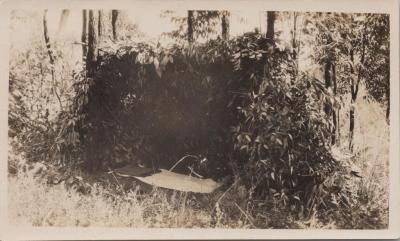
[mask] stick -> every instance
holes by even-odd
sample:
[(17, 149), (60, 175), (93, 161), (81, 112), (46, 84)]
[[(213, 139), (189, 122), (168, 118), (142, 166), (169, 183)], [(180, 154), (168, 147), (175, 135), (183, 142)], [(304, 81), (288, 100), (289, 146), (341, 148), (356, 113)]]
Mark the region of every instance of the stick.
[[(225, 195), (227, 193), (234, 187), (239, 180), (238, 178), (224, 193), (220, 196), (216, 203), (219, 203), (221, 200)], [(215, 210), (215, 207), (214, 208)]]
[(187, 155), (183, 157), (174, 164), (169, 170), (170, 171), (171, 171), (181, 162), (188, 157), (197, 158), (199, 157), (192, 155)]
[(116, 181), (118, 185), (121, 189), (123, 192), (123, 189), (121, 185), (116, 177), (114, 173), (114, 171), (109, 168), (108, 167), (109, 171), (108, 173), (109, 173), (113, 176)]
[(250, 223), (254, 228), (257, 228), (254, 224), (251, 219), (244, 210), (241, 209), (239, 205), (235, 202), (235, 206), (242, 212)]
[(196, 173), (192, 167), (188, 167), (188, 168), (191, 172), (192, 173), (198, 177), (200, 178), (204, 178), (204, 177), (197, 173)]
[(51, 209), (46, 215), (43, 219), (41, 225), (41, 226), (45, 226), (47, 220), (53, 213), (54, 209)]

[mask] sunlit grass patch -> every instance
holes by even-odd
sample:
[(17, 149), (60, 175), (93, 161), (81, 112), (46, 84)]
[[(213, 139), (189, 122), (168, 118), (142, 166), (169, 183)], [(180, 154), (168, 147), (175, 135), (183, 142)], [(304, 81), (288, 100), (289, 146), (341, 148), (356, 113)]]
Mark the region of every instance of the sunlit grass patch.
[(82, 194), (72, 189), (66, 189), (64, 185), (54, 185), (50, 186), (43, 182), (34, 179), (32, 175), (28, 173), (24, 173), (9, 179), (9, 219), (11, 223), (38, 226), (72, 226), (121, 227), (211, 227), (211, 216), (205, 211), (194, 208), (189, 204), (191, 200), (178, 194), (168, 195), (159, 189), (148, 194), (140, 194), (135, 190), (127, 192), (123, 195), (114, 195), (104, 188), (99, 186), (94, 186), (90, 194)]
[[(353, 176), (348, 182), (355, 195), (357, 205), (346, 211), (347, 214), (339, 224), (345, 228), (365, 228), (363, 229), (387, 228), (389, 215), (389, 161), (390, 139), (390, 127), (387, 122), (385, 116), (385, 107), (365, 94), (365, 90), (362, 87), (360, 96), (354, 105), (355, 111), (354, 149), (352, 153), (349, 150), (349, 116), (349, 105), (347, 105), (341, 110), (340, 129), (340, 143), (339, 148), (342, 153), (346, 153), (351, 157), (349, 161), (352, 170), (356, 171), (362, 178)], [(343, 102), (350, 103), (350, 98), (346, 98)]]

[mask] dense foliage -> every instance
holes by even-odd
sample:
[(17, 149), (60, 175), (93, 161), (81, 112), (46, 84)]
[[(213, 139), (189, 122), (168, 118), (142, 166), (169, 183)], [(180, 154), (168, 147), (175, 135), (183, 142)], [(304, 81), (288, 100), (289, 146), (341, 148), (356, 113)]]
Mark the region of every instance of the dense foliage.
[(232, 128), (234, 143), (240, 176), (245, 178), (249, 189), (249, 195), (253, 197), (278, 196), (280, 200), (286, 204), (296, 202), (310, 205), (314, 205), (310, 199), (316, 187), (321, 184), (339, 167), (328, 151), (330, 144), (327, 139), (330, 135), (328, 118), (320, 111), (324, 103), (329, 104), (329, 95), (319, 81), (304, 74), (294, 83), (292, 77), (298, 72), (289, 66), (293, 66), (290, 51), (281, 51), (269, 45), (269, 51), (265, 51), (265, 40), (259, 35), (250, 35), (238, 39), (239, 45), (235, 54), (236, 71), (239, 77), (237, 81), (241, 83), (248, 83), (243, 94), (235, 97), (240, 99), (240, 103), (237, 107), (240, 118), (237, 124)]
[[(221, 177), (232, 174), (240, 178), (248, 188), (249, 199), (278, 195), (284, 203), (294, 202), (306, 204), (311, 208), (314, 204), (309, 198), (316, 194), (311, 192), (339, 167), (329, 153), (330, 142), (325, 140), (330, 134), (327, 118), (321, 110), (329, 95), (319, 81), (303, 74), (295, 83), (290, 76), (296, 73), (286, 66), (291, 65), (290, 52), (278, 49), (272, 45), (265, 49), (266, 40), (261, 34), (253, 33), (228, 41), (214, 41), (192, 46), (172, 46), (168, 48), (141, 43), (114, 48), (104, 48), (104, 52), (99, 59), (96, 74), (91, 78), (82, 78), (72, 107), (75, 117), (69, 116), (70, 132), (64, 132), (72, 142), (64, 149), (76, 151), (78, 147), (83, 147), (75, 158), (86, 160), (90, 168), (97, 170), (143, 160), (147, 166), (168, 168), (186, 154), (198, 157), (189, 164), (196, 165), (195, 171), (205, 176)], [(181, 172), (188, 173), (184, 164), (180, 168)]]

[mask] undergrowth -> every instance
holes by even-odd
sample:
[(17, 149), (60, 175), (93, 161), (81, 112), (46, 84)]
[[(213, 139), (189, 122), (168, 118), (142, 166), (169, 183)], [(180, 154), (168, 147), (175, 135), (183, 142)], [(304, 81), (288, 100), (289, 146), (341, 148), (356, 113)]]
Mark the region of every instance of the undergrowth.
[[(340, 126), (342, 132), (340, 136), (340, 148), (336, 147), (332, 149), (333, 156), (338, 157), (349, 166), (349, 170), (356, 171), (361, 178), (351, 175), (346, 182), (348, 187), (353, 189), (355, 194), (352, 206), (347, 208), (341, 207), (329, 212), (318, 211), (307, 217), (300, 217), (291, 212), (290, 208), (282, 209), (272, 198), (267, 204), (263, 202), (262, 206), (251, 209), (246, 202), (246, 188), (239, 182), (233, 183), (232, 188), (228, 188), (209, 195), (198, 195), (167, 191), (162, 189), (154, 189), (149, 192), (143, 193), (137, 188), (124, 191), (123, 195), (118, 194), (115, 189), (106, 186), (94, 185), (89, 194), (84, 194), (73, 188), (68, 189), (62, 184), (52, 185), (34, 174), (37, 170), (25, 170), (20, 168), (18, 173), (9, 176), (9, 219), (11, 223), (38, 226), (78, 226), (141, 227), (232, 228), (324, 228), (365, 229), (388, 228), (388, 194), (389, 135), (389, 127), (382, 115), (385, 109), (373, 100), (360, 98), (357, 102), (356, 125), (357, 129), (355, 137), (354, 156), (347, 151), (345, 131), (349, 120), (345, 118), (346, 108), (341, 109), (343, 116)], [(10, 168), (20, 162), (20, 158), (10, 155)]]

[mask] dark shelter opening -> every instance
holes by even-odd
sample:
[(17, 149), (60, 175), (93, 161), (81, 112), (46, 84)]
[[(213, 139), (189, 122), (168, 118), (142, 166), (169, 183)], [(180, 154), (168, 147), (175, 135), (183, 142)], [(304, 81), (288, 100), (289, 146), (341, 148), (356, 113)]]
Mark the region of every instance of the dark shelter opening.
[(191, 155), (182, 165), (178, 165), (176, 171), (188, 173), (187, 165), (196, 165), (196, 171), (206, 176), (219, 176), (228, 172), (226, 164), (228, 149), (232, 145), (229, 130), (235, 121), (234, 110), (228, 107), (231, 96), (228, 84), (232, 77), (232, 63), (224, 56), (213, 56), (217, 58), (212, 64), (207, 61), (198, 61), (205, 56), (195, 56), (194, 50), (179, 48), (175, 48), (157, 53), (146, 44), (138, 44), (137, 46), (125, 47), (118, 50), (116, 54), (105, 53), (99, 58), (97, 67), (89, 93), (89, 101), (86, 108), (87, 117), (86, 122), (90, 124), (83, 141), (86, 145), (88, 157), (93, 160), (88, 163), (93, 168), (98, 168), (102, 165), (109, 165), (115, 167), (136, 162), (148, 167), (169, 169), (180, 159), (187, 155)]

